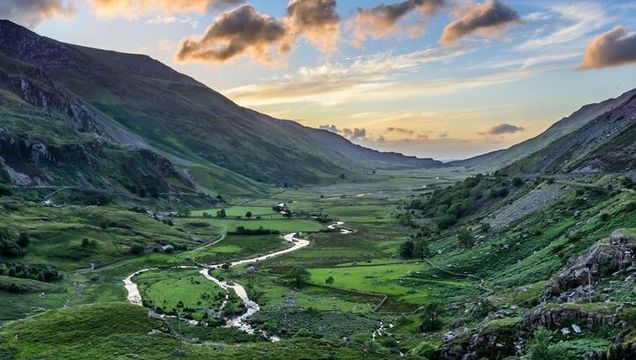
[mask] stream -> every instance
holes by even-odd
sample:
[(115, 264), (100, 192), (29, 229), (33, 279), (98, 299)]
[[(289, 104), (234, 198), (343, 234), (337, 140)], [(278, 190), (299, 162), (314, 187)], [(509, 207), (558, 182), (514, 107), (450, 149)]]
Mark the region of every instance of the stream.
[[(213, 264), (203, 266), (199, 273), (226, 291), (232, 290), (241, 299), (245, 306), (246, 312), (238, 316), (231, 318), (226, 318), (226, 327), (234, 327), (249, 334), (254, 334), (255, 330), (247, 321), (248, 318), (260, 310), (260, 306), (255, 302), (250, 299), (244, 287), (236, 282), (230, 281), (222, 281), (210, 275), (209, 270), (220, 269), (224, 264)], [(283, 236), (283, 239), (292, 244), (289, 248), (265, 255), (257, 257), (240, 260), (230, 263), (230, 267), (256, 263), (289, 253), (297, 251), (309, 245), (311, 241), (304, 239), (298, 238), (296, 233), (291, 233)], [(133, 280), (134, 277), (144, 272), (158, 270), (158, 268), (146, 268), (135, 272), (131, 274), (123, 280), (126, 289), (128, 293), (127, 298), (131, 304), (136, 305), (143, 306), (143, 300), (137, 285)], [(280, 340), (275, 336), (268, 336), (264, 331), (259, 333), (269, 340), (275, 342)], [(329, 225), (326, 228), (333, 230), (345, 223), (339, 221)], [(351, 234), (352, 230), (340, 229), (340, 234)], [(178, 266), (172, 268), (201, 268), (190, 266)], [(168, 317), (163, 315), (155, 314), (158, 317)], [(221, 307), (222, 309), (225, 305), (225, 301)]]

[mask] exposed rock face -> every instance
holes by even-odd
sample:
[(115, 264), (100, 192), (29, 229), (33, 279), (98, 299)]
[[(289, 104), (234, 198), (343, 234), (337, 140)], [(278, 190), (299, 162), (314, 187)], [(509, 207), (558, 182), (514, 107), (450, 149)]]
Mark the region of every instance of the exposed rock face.
[[(610, 235), (609, 243), (600, 242), (596, 244), (586, 253), (578, 257), (570, 259), (565, 269), (561, 271), (555, 276), (550, 284), (541, 297), (540, 301), (544, 303), (551, 299), (561, 296), (560, 300), (564, 301), (569, 300), (575, 300), (576, 294), (588, 294), (592, 291), (592, 287), (599, 279), (603, 275), (602, 272), (614, 272), (620, 270), (636, 268), (636, 257), (634, 257), (634, 240), (629, 238), (619, 231), (616, 231)], [(574, 288), (580, 291), (571, 292)]]
[(492, 218), (485, 221), (493, 228), (498, 229), (505, 227), (514, 221), (521, 218), (526, 215), (546, 207), (558, 200), (563, 192), (562, 185), (552, 184), (532, 191), (517, 200), (511, 204), (506, 206), (495, 212)]
[[(449, 341), (450, 343), (440, 349), (439, 356), (440, 360), (476, 360), (482, 358), (502, 358), (513, 355), (517, 352), (516, 342), (518, 338), (519, 329), (515, 324), (510, 326), (492, 329), (487, 326), (482, 327), (479, 331), (471, 336), (469, 340), (457, 341), (454, 339)], [(462, 335), (461, 338), (466, 338)]]
[(563, 306), (558, 308), (548, 309), (539, 308), (527, 313), (521, 326), (524, 330), (539, 328), (555, 329), (571, 323), (581, 324), (589, 328), (600, 325), (614, 325), (617, 321), (617, 316), (613, 314), (607, 315), (595, 312), (582, 310), (574, 307)]

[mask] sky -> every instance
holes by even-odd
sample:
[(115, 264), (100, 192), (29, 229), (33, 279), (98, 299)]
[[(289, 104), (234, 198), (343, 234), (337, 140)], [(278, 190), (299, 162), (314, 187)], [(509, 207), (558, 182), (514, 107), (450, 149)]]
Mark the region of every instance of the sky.
[(281, 118), (339, 133), (352, 141), (376, 149), (445, 160), (464, 158), (506, 147), (535, 136), (585, 104), (601, 101), (636, 87), (636, 1), (446, 0), (15, 0), (0, 0), (0, 17), (11, 19), (45, 36), (80, 45), (149, 55), (217, 90), (239, 104)]

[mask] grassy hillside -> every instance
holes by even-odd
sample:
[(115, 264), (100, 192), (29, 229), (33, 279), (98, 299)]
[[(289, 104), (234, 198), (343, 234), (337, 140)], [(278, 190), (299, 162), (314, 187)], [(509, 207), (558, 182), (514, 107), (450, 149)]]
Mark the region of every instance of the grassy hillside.
[[(264, 194), (269, 186), (297, 185), (339, 180), (344, 177), (361, 178), (371, 169), (389, 167), (441, 166), (439, 162), (374, 151), (353, 144), (340, 136), (321, 130), (307, 128), (294, 122), (280, 120), (240, 107), (213, 90), (147, 56), (119, 53), (61, 43), (38, 35), (9, 21), (1, 21), (0, 36), (8, 40), (0, 44), (0, 115), (0, 125), (6, 125), (7, 135), (6, 143), (24, 141), (24, 155), (3, 166), (18, 173), (8, 179), (15, 183), (20, 179), (31, 184), (92, 186), (100, 188), (119, 185), (129, 192), (145, 186), (142, 182), (154, 182), (158, 179), (173, 178), (169, 183), (151, 184), (161, 193), (206, 190), (212, 193), (230, 193), (236, 195)], [(61, 144), (75, 143), (75, 148), (58, 150), (78, 155), (70, 159), (46, 153), (47, 148), (56, 152)], [(35, 152), (43, 152), (48, 161), (44, 167), (28, 156)], [(50, 173), (34, 173), (20, 167), (40, 167)], [(11, 154), (8, 145), (0, 149), (3, 159)], [(100, 176), (115, 184), (97, 183)], [(55, 125), (50, 127), (46, 119), (55, 119)], [(30, 133), (28, 141), (20, 138)], [(142, 180), (136, 172), (145, 174)]]

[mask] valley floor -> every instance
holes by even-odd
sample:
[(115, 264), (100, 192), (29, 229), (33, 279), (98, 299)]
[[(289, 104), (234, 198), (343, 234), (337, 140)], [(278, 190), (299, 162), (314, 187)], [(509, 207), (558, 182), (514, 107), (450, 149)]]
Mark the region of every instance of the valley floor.
[[(509, 180), (494, 178), (488, 187), (509, 186), (504, 199), (481, 204), (485, 211), (464, 212), (453, 226), (422, 236), (439, 220), (412, 205), (424, 197), (435, 204), (435, 196), (448, 196), (445, 210), (464, 195), (452, 185), (471, 174), (442, 170), (381, 173), (368, 182), (274, 191), (271, 196), (257, 199), (235, 199), (218, 206), (169, 214), (119, 206), (47, 206), (10, 197), (2, 197), (3, 220), (31, 239), (21, 256), (5, 262), (0, 277), (0, 301), (13, 305), (0, 307), (0, 354), (7, 359), (184, 358), (346, 358), (460, 358), (470, 353), (487, 358), (531, 356), (538, 327), (555, 331), (544, 345), (573, 359), (606, 350), (620, 330), (615, 324), (622, 318), (626, 329), (633, 325), (625, 304), (635, 300), (630, 269), (599, 259), (602, 275), (595, 273), (592, 288), (583, 289), (568, 269), (570, 259), (605, 241), (604, 250), (610, 258), (618, 242), (605, 240), (611, 235), (629, 245), (636, 227), (634, 190), (618, 185), (615, 179), (554, 180), (513, 185)], [(420, 257), (403, 257), (405, 242), (426, 238), (428, 255)], [(531, 207), (526, 206), (530, 195), (545, 188), (557, 199)], [(516, 205), (518, 214), (504, 225), (481, 226), (498, 219)], [(44, 265), (56, 270), (57, 276), (50, 280), (33, 275)], [(470, 228), (471, 246), (462, 246), (461, 237)], [(20, 263), (34, 267), (26, 272), (15, 267)], [(555, 322), (545, 323), (546, 315)]]

